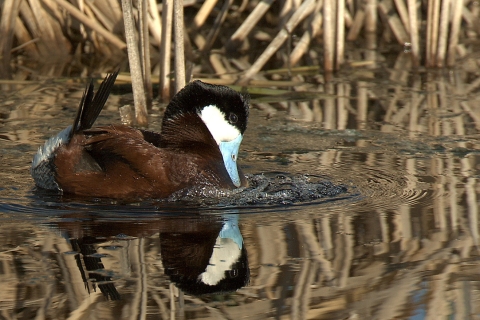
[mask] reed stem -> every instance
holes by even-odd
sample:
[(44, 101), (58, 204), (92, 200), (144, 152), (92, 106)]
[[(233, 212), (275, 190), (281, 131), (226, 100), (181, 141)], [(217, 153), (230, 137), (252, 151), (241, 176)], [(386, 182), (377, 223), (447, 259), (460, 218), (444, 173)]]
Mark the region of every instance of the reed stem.
[(338, 71), (344, 62), (344, 54), (345, 32), (345, 0), (338, 0), (337, 5), (337, 13), (336, 36), (336, 60), (335, 69)]
[(170, 98), (170, 86), (171, 82), (170, 76), (171, 44), (172, 30), (173, 8), (173, 0), (163, 0), (162, 21), (162, 42), (163, 44), (160, 48), (160, 100), (164, 101), (168, 101)]
[(15, 0), (5, 0), (2, 12), (0, 23), (0, 34), (2, 35), (0, 38), (0, 78), (8, 78), (10, 74), (10, 58), (13, 39), (14, 31), (15, 20), (18, 14), (19, 6), (19, 2)]
[(147, 126), (148, 122), (146, 106), (144, 82), (142, 74), (142, 70), (138, 48), (138, 43), (135, 32), (135, 25), (131, 0), (122, 0), (122, 6), (124, 18), (125, 32), (127, 44), (127, 48), (130, 68), (130, 72), (132, 77), (132, 87), (134, 99), (136, 121), (139, 126)]
[(451, 67), (455, 64), (456, 53), (458, 42), (460, 32), (462, 13), (463, 5), (463, 1), (454, 1), (452, 7), (453, 12), (452, 17), (451, 29), (448, 52), (447, 63), (448, 66)]
[(333, 17), (334, 19), (333, 11), (333, 7), (335, 4), (335, 0), (324, 0), (323, 12), (324, 20), (323, 18), (324, 34), (324, 68), (326, 72), (330, 72), (334, 70), (334, 31), (335, 33)]
[(417, 13), (417, 4), (416, 0), (408, 0), (408, 9), (409, 19), (410, 33), (411, 45), (412, 57), (413, 67), (416, 68), (419, 66), (420, 51), (419, 42), (418, 26)]
[(151, 108), (153, 97), (153, 92), (151, 76), (150, 49), (150, 37), (148, 31), (148, 0), (138, 0), (139, 25), (140, 45), (140, 52), (142, 71), (145, 93), (146, 108), (149, 109)]
[(174, 42), (175, 58), (175, 76), (176, 92), (180, 91), (185, 85), (185, 69), (184, 46), (184, 33), (183, 4), (183, 0), (174, 0), (173, 10), (174, 12), (173, 22), (174, 26), (174, 34), (175, 38)]

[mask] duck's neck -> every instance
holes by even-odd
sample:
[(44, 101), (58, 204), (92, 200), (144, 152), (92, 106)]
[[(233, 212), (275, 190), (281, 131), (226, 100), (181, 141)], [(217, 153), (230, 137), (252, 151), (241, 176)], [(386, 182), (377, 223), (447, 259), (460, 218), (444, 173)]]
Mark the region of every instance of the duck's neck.
[(186, 113), (173, 118), (164, 120), (162, 124), (161, 137), (161, 143), (162, 147), (177, 147), (185, 145), (189, 145), (199, 143), (214, 146), (218, 146), (204, 123), (198, 115), (194, 113)]

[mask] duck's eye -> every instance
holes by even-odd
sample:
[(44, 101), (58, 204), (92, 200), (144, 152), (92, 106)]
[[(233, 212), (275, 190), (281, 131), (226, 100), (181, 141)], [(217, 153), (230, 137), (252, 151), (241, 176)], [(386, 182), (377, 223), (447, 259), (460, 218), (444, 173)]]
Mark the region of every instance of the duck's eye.
[(229, 123), (232, 124), (236, 123), (238, 120), (238, 118), (236, 114), (232, 113), (230, 113), (229, 116)]

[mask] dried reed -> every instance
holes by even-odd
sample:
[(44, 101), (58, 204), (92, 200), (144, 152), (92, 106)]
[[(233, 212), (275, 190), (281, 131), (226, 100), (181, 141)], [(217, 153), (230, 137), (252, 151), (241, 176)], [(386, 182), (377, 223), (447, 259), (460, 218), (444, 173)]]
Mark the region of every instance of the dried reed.
[(143, 126), (147, 126), (148, 122), (147, 118), (146, 101), (145, 89), (140, 57), (138, 49), (138, 43), (135, 31), (132, 5), (131, 0), (122, 0), (122, 6), (124, 17), (125, 30), (126, 36), (128, 53), (130, 68), (130, 72), (132, 76), (132, 86), (134, 98), (135, 111), (135, 115), (138, 125)]
[[(359, 45), (373, 51), (383, 43), (397, 44), (398, 53), (409, 48), (413, 67), (434, 67), (453, 66), (458, 58), (474, 52), (473, 40), (478, 38), (479, 12), (472, 1), (369, 0), (365, 1), (343, 0), (339, 1), (325, 0), (280, 1), (273, 5), (273, 0), (248, 0), (239, 4), (231, 0), (185, 1), (183, 10), (175, 10), (178, 23), (174, 23), (173, 4), (182, 8), (182, 2), (166, 0), (159, 7), (154, 0), (133, 0), (131, 28), (140, 42), (140, 67), (145, 77), (143, 86), (147, 89), (147, 105), (152, 93), (148, 72), (152, 69), (160, 73), (160, 96), (168, 99), (170, 92), (170, 70), (172, 62), (172, 24), (175, 24), (174, 54), (177, 89), (183, 85), (185, 65), (181, 51), (187, 43), (186, 60), (194, 64), (193, 73), (198, 77), (213, 73), (215, 78), (240, 79), (243, 84), (255, 79), (263, 79), (262, 71), (283, 66), (292, 68), (298, 65), (323, 65), (324, 72), (338, 70), (346, 63), (356, 63), (352, 57), (346, 58), (344, 52), (353, 45)], [(57, 56), (66, 57), (74, 51), (80, 54), (86, 52), (107, 57), (123, 57), (126, 49), (123, 15), (117, 0), (105, 0), (100, 2), (56, 0), (4, 0), (0, 15), (1, 73), (5, 79), (12, 64), (10, 57), (24, 55), (38, 60)], [(376, 55), (368, 53), (364, 59), (375, 61)], [(160, 56), (151, 54), (160, 50)]]

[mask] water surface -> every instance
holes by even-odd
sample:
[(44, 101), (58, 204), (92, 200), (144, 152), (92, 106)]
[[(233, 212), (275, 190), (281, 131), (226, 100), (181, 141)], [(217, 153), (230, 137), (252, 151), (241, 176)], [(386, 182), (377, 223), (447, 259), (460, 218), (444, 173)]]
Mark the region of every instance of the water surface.
[[(7, 318), (148, 318), (214, 318), (371, 319), (474, 318), (479, 316), (479, 227), (480, 117), (477, 75), (462, 70), (443, 74), (411, 73), (400, 70), (369, 70), (350, 71), (348, 77), (339, 76), (326, 84), (309, 84), (303, 88), (308, 94), (288, 93), (276, 98), (255, 96), (248, 128), (241, 148), (240, 159), (244, 171), (253, 177), (263, 176), (269, 179), (317, 178), (345, 188), (344, 192), (311, 200), (259, 203), (227, 201), (195, 203), (155, 201), (127, 204), (107, 200), (69, 198), (36, 190), (29, 174), (30, 163), (38, 145), (72, 122), (83, 88), (83, 83), (46, 81), (24, 85), (0, 92), (0, 280), (0, 311)], [(206, 283), (214, 283), (211, 257), (216, 248), (230, 248), (237, 264), (228, 263), (221, 287), (200, 285), (199, 276)], [(128, 96), (113, 95), (97, 124), (120, 123), (118, 107), (129, 101)], [(159, 129), (163, 106), (155, 106), (150, 117), (151, 129)]]

